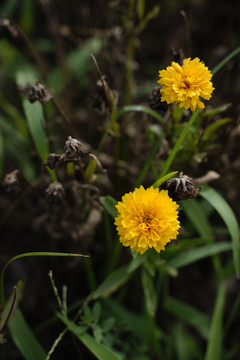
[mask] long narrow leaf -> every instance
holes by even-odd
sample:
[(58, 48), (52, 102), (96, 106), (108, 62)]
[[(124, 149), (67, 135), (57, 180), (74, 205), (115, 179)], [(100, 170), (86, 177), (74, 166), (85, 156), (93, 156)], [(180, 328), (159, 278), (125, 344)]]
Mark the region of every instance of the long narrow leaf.
[(205, 237), (212, 236), (213, 232), (206, 215), (200, 203), (194, 199), (189, 199), (189, 200), (181, 202), (181, 206), (189, 219), (192, 223), (198, 232), (200, 236)]
[[(23, 106), (25, 114), (28, 124), (30, 132), (39, 155), (42, 161), (46, 160), (49, 153), (49, 147), (47, 137), (44, 128), (44, 117), (42, 105), (38, 102), (30, 103), (25, 95), (22, 99)], [(18, 85), (22, 85), (28, 83), (28, 82), (32, 83), (36, 80), (36, 76), (30, 72), (28, 72), (27, 77), (25, 72), (18, 72), (16, 78)]]
[(167, 265), (177, 268), (180, 268), (184, 266), (188, 265), (192, 263), (208, 257), (222, 252), (231, 250), (233, 248), (232, 247), (231, 243), (227, 242), (221, 242), (219, 243), (212, 243), (197, 247), (193, 249), (183, 252), (179, 254), (175, 257), (167, 261)]
[(108, 348), (104, 345), (99, 342), (93, 337), (89, 334), (85, 332), (80, 332), (79, 334), (79, 327), (74, 324), (76, 323), (74, 323), (65, 317), (60, 314), (57, 314), (59, 318), (63, 321), (68, 328), (78, 339), (81, 342), (88, 348), (91, 353), (95, 355), (97, 359), (102, 360), (120, 360), (120, 359), (112, 350)]
[(214, 311), (211, 324), (209, 340), (207, 347), (205, 358), (205, 360), (217, 360), (221, 359), (222, 349), (223, 328), (222, 326), (223, 314), (225, 298), (225, 293), (226, 287), (225, 283), (221, 283), (218, 292), (216, 302), (214, 307)]
[(14, 342), (23, 356), (25, 360), (45, 360), (47, 356), (42, 347), (29, 327), (22, 314), (20, 310), (16, 308), (9, 322), (9, 327)]
[(128, 265), (126, 265), (118, 269), (109, 275), (103, 282), (95, 291), (92, 298), (96, 299), (103, 296), (104, 297), (108, 296), (110, 294), (118, 289), (121, 285), (127, 281), (130, 276), (130, 273), (126, 270), (128, 270)]
[(201, 196), (207, 200), (220, 215), (225, 223), (228, 229), (231, 236), (232, 242), (233, 258), (236, 274), (239, 279), (240, 276), (240, 257), (239, 228), (238, 223), (234, 214), (232, 210), (226, 201), (217, 191), (212, 188), (208, 186), (202, 186), (200, 193)]
[(207, 316), (197, 309), (185, 303), (169, 296), (165, 298), (164, 303), (164, 309), (171, 313), (182, 320), (186, 323), (191, 325), (192, 326), (197, 329), (197, 330), (204, 338), (208, 338), (209, 326), (210, 325)]
[(240, 47), (238, 47), (227, 56), (217, 65), (213, 68), (211, 72), (212, 72), (213, 76), (214, 75), (224, 67), (233, 57), (240, 53)]

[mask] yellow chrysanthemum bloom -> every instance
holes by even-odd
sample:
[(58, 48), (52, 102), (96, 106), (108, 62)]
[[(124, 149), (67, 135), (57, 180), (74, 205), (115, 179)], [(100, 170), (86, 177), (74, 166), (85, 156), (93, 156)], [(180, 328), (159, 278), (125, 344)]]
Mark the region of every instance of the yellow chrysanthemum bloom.
[(182, 67), (177, 62), (172, 62), (171, 66), (168, 66), (166, 70), (159, 71), (160, 78), (158, 82), (162, 87), (160, 91), (162, 95), (161, 100), (165, 101), (169, 104), (172, 103), (186, 109), (190, 108), (194, 111), (197, 107), (201, 109), (205, 107), (204, 103), (200, 99), (200, 98), (208, 100), (211, 98), (214, 88), (211, 81), (212, 75), (208, 69), (199, 58), (192, 59), (188, 58), (183, 61)]
[(180, 225), (178, 219), (178, 204), (171, 199), (168, 195), (168, 191), (164, 190), (158, 191), (160, 189), (151, 187), (145, 190), (143, 186), (139, 186), (141, 187), (134, 190), (136, 191), (125, 194), (122, 198), (122, 201), (117, 204), (118, 215), (115, 219), (115, 224), (120, 237), (120, 241), (124, 246), (128, 246), (132, 249), (141, 254), (147, 251), (149, 247), (154, 249), (158, 252), (165, 249), (165, 245), (173, 239), (176, 239)]

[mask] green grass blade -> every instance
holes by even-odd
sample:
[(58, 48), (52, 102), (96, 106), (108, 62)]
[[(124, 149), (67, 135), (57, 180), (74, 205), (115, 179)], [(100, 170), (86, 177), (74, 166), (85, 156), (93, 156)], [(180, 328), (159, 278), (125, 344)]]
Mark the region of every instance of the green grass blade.
[(189, 199), (189, 200), (181, 202), (181, 206), (186, 214), (188, 218), (194, 226), (198, 232), (200, 236), (205, 237), (212, 236), (213, 234), (212, 228), (209, 222), (205, 212), (202, 207), (200, 203), (195, 199)]
[(209, 328), (210, 325), (208, 317), (200, 311), (193, 307), (185, 303), (169, 296), (165, 298), (164, 303), (164, 309), (183, 321), (188, 324), (194, 327), (201, 335), (202, 336), (207, 339), (208, 338)]
[(218, 243), (212, 243), (201, 246), (195, 248), (181, 253), (169, 260), (168, 260), (166, 264), (173, 267), (178, 268), (188, 265), (192, 263), (208, 257), (222, 252), (228, 251), (232, 249), (232, 247), (231, 243), (227, 242), (220, 242)]
[(16, 308), (8, 324), (13, 340), (16, 345), (23, 356), (25, 360), (45, 360), (47, 356), (42, 347), (37, 340), (35, 336), (29, 327), (22, 314), (20, 310)]
[(93, 337), (89, 334), (85, 332), (80, 332), (79, 334), (79, 327), (74, 323), (73, 322), (62, 315), (58, 313), (57, 315), (68, 328), (78, 339), (81, 342), (88, 348), (91, 353), (95, 355), (97, 359), (102, 360), (120, 360), (120, 359), (112, 350), (108, 348), (104, 345), (99, 342)]
[(154, 188), (156, 188), (160, 186), (160, 185), (166, 181), (171, 178), (179, 172), (177, 171), (172, 172), (167, 174), (168, 175), (162, 176), (155, 181), (153, 185)]
[(77, 256), (84, 257), (88, 257), (88, 255), (70, 253), (50, 252), (29, 252), (31, 253), (26, 253), (20, 254), (10, 259), (4, 266), (1, 272), (0, 279), (0, 293), (1, 305), (3, 309), (5, 305), (4, 286), (4, 276), (6, 269), (10, 263), (16, 260), (24, 257), (43, 256), (49, 256), (68, 257)]
[(239, 279), (240, 276), (240, 257), (239, 232), (239, 228), (237, 220), (232, 210), (226, 201), (217, 191), (210, 187), (206, 186), (202, 186), (200, 193), (201, 196), (208, 201), (219, 214), (222, 218), (226, 225), (230, 234), (232, 241), (233, 258), (236, 274)]
[(227, 56), (217, 65), (212, 69), (211, 73), (214, 75), (224, 67), (233, 57), (240, 53), (240, 47), (238, 47)]
[[(45, 133), (44, 126), (44, 117), (42, 104), (36, 101), (35, 103), (30, 103), (26, 96), (23, 96), (22, 99), (23, 106), (29, 129), (33, 139), (35, 146), (42, 161), (45, 161), (50, 152), (47, 137)], [(29, 71), (28, 73), (19, 71), (16, 76), (16, 80), (18, 85), (22, 85), (28, 83), (34, 83), (36, 79), (36, 75)]]
[(223, 329), (222, 325), (225, 297), (225, 293), (226, 287), (225, 283), (221, 283), (218, 291), (217, 298), (215, 303), (213, 315), (211, 323), (209, 340), (207, 346), (206, 354), (205, 356), (205, 360), (220, 360), (222, 357), (222, 347)]

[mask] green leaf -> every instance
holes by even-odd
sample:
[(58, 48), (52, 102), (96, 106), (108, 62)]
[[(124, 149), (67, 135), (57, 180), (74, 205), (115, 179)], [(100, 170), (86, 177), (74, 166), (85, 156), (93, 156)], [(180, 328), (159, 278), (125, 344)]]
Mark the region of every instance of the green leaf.
[(85, 332), (81, 334), (80, 335), (77, 331), (77, 326), (71, 321), (62, 315), (58, 313), (57, 315), (60, 319), (68, 328), (79, 340), (81, 342), (88, 348), (91, 353), (95, 355), (97, 359), (102, 360), (120, 360), (120, 358), (111, 350), (104, 345), (100, 343), (93, 337), (87, 333)]
[(178, 171), (174, 171), (174, 172), (169, 173), (164, 176), (162, 176), (155, 181), (153, 185), (154, 188), (156, 188), (160, 186), (160, 185), (166, 181), (171, 178), (178, 173)]
[(42, 347), (37, 340), (35, 336), (25, 320), (19, 308), (16, 308), (9, 322), (9, 326), (13, 340), (23, 356), (25, 360), (45, 360), (47, 356)]
[(167, 296), (164, 301), (164, 309), (182, 320), (186, 323), (194, 327), (204, 338), (208, 338), (209, 328), (209, 324), (210, 326), (209, 320), (205, 314), (193, 307), (183, 302), (169, 296)]
[(93, 65), (90, 58), (90, 54), (92, 53), (96, 54), (100, 50), (102, 45), (102, 41), (101, 38), (97, 37), (92, 37), (80, 46), (72, 51), (68, 56), (67, 58), (67, 62), (69, 67), (75, 74), (79, 79), (86, 74), (89, 69), (90, 65)]
[(219, 253), (231, 250), (233, 248), (232, 247), (231, 243), (227, 242), (221, 242), (217, 243), (212, 243), (204, 245), (205, 246), (200, 246), (190, 250), (182, 252), (173, 258), (167, 261), (167, 265), (172, 267), (179, 268), (190, 264), (200, 260)]
[(99, 302), (96, 302), (93, 307), (92, 312), (93, 321), (96, 323), (98, 323), (100, 318), (101, 312), (101, 306)]
[(239, 279), (240, 276), (240, 260), (239, 231), (239, 227), (235, 215), (230, 207), (226, 201), (217, 191), (212, 188), (208, 186), (202, 186), (199, 194), (210, 203), (213, 207), (219, 214), (221, 216), (227, 227), (231, 236), (232, 242), (233, 258), (236, 274)]
[(222, 358), (222, 348), (223, 328), (222, 324), (223, 320), (223, 316), (225, 297), (226, 287), (225, 283), (221, 283), (218, 291), (217, 298), (215, 303), (213, 315), (211, 323), (209, 339), (207, 346), (206, 354), (205, 356), (205, 360), (218, 360)]
[(232, 121), (232, 119), (228, 117), (227, 118), (223, 118), (218, 120), (213, 123), (212, 123), (208, 126), (206, 128), (203, 134), (203, 140), (205, 141), (209, 139), (212, 135), (216, 133), (217, 130), (226, 124)]
[(95, 326), (93, 329), (93, 334), (95, 339), (99, 342), (101, 342), (103, 337), (102, 329), (98, 326)]
[(109, 196), (101, 196), (100, 198), (100, 202), (108, 213), (114, 218), (117, 216), (117, 210), (115, 206), (117, 203), (117, 202), (113, 197)]
[(192, 223), (198, 232), (200, 236), (205, 237), (213, 236), (213, 233), (211, 225), (209, 223), (208, 219), (204, 210), (200, 202), (199, 202), (195, 199), (189, 199), (189, 200), (181, 202), (181, 206), (186, 214), (188, 218)]
[(214, 67), (215, 68), (211, 70), (213, 71), (211, 71), (213, 75), (214, 75), (224, 67), (233, 57), (240, 53), (240, 47), (238, 47), (222, 60), (219, 64)]
[(141, 255), (137, 254), (136, 258), (132, 259), (130, 263), (119, 268), (109, 275), (100, 285), (94, 292), (93, 294), (93, 298), (96, 299), (100, 297), (106, 297), (108, 296), (115, 291), (123, 284), (128, 280), (132, 272), (133, 272), (144, 262), (146, 254)]
[(100, 297), (106, 297), (108, 296), (119, 288), (122, 284), (126, 282), (130, 276), (130, 273), (127, 272), (128, 266), (129, 265), (126, 265), (118, 269), (109, 275), (102, 283), (94, 292), (93, 294), (93, 298), (96, 299)]
[(144, 292), (146, 309), (148, 314), (153, 317), (155, 316), (157, 308), (157, 301), (156, 292), (154, 286), (153, 279), (145, 269), (142, 269), (141, 277), (142, 281), (143, 290)]
[(4, 329), (14, 309), (16, 308), (22, 297), (23, 287), (24, 289), (25, 281), (23, 280), (19, 280), (13, 292), (9, 298), (6, 303), (6, 305), (3, 310), (0, 317), (0, 331), (1, 333)]
[(28, 181), (32, 181), (35, 177), (35, 173), (34, 164), (31, 162), (29, 154), (30, 150), (29, 148), (27, 139), (22, 137), (22, 136), (11, 123), (8, 119), (0, 115), (0, 130), (3, 136), (4, 142), (5, 151), (10, 154), (13, 159), (14, 163), (16, 163), (19, 168)]
[(220, 105), (220, 106), (215, 108), (209, 109), (203, 112), (202, 115), (203, 117), (214, 116), (215, 116), (225, 111), (230, 107), (233, 105), (231, 103), (227, 103), (227, 104)]
[[(29, 129), (33, 139), (35, 146), (42, 161), (45, 161), (50, 151), (47, 137), (45, 133), (44, 126), (45, 126), (44, 121), (44, 117), (42, 104), (36, 101), (35, 103), (30, 103), (26, 96), (22, 96), (22, 101), (25, 115), (28, 123)], [(18, 85), (22, 85), (28, 83), (34, 83), (38, 76), (29, 70), (28, 72), (19, 71), (16, 76), (16, 80)]]

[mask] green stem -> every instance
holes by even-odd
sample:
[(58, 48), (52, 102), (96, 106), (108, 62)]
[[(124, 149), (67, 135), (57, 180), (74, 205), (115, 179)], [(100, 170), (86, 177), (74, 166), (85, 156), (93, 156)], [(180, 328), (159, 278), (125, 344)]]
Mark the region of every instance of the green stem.
[(168, 171), (182, 143), (189, 131), (195, 120), (199, 114), (199, 110), (196, 110), (192, 115), (188, 123), (181, 133), (169, 156), (166, 161), (163, 168), (161, 174), (158, 176), (160, 177), (165, 176)]
[(1, 272), (0, 281), (0, 297), (2, 309), (3, 310), (5, 306), (5, 302), (4, 283), (4, 277), (5, 271), (9, 264), (15, 260), (25, 257), (36, 256), (58, 256), (62, 257), (73, 256), (88, 257), (88, 255), (77, 254), (69, 253), (49, 252), (29, 252), (31, 253), (26, 253), (20, 254), (10, 259), (4, 266)]

